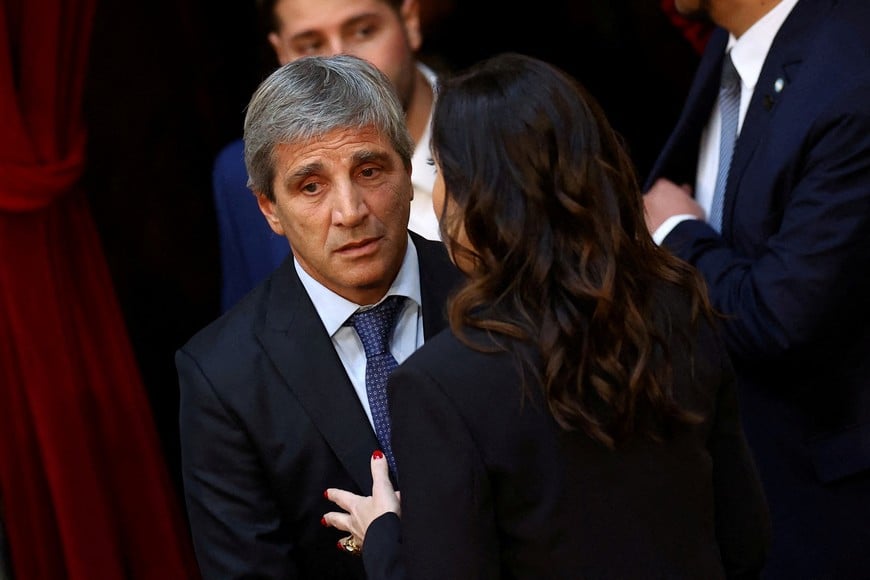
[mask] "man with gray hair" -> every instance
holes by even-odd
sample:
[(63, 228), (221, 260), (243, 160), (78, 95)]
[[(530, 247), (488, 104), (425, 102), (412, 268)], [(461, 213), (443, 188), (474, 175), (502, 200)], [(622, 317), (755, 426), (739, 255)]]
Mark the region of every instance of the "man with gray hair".
[[(407, 229), (413, 189), (410, 178), (413, 144), (390, 79), (366, 61), (349, 55), (327, 57), (304, 57), (281, 67), (262, 83), (250, 101), (245, 122), (245, 159), (251, 187), (270, 228), (288, 239), (292, 252), (277, 270), (228, 312), (196, 334), (175, 355), (181, 389), (180, 426), (185, 497), (202, 578), (365, 578), (359, 557), (335, 549), (341, 533), (319, 523), (330, 504), (323, 494), (328, 487), (342, 487), (367, 496), (371, 491), (370, 456), (378, 449), (390, 456), (389, 425), (383, 381), (387, 372), (444, 327), (446, 297), (460, 277), (440, 242), (428, 241)], [(389, 343), (378, 354), (370, 348), (369, 338), (383, 329)]]
[[(414, 197), (411, 203), (409, 229), (428, 239), (439, 239), (438, 225), (432, 204), (432, 192), (435, 176), (429, 153), (429, 125), (437, 80), (436, 72), (417, 57), (423, 40), (423, 8), (420, 0), (258, 0), (257, 4), (265, 34), (277, 60), (282, 65), (304, 56), (328, 56), (338, 54), (350, 54), (369, 61), (390, 78), (403, 108), (409, 132), (415, 144), (411, 160)], [(244, 140), (238, 139), (225, 146), (215, 160), (212, 177), (214, 201), (219, 233), (221, 270), (221, 312), (225, 311), (277, 267), (290, 250), (282, 236), (276, 236), (263, 221), (247, 185), (248, 177), (244, 162)]]

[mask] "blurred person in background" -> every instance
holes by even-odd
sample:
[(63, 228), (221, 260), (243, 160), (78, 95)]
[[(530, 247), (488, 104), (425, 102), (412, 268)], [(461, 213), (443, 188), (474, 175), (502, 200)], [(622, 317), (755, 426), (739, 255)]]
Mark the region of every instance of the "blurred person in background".
[(774, 536), (764, 579), (866, 579), (870, 570), (870, 326), (870, 108), (870, 4), (865, 0), (677, 0), (676, 7), (688, 15), (710, 19), (719, 26), (709, 41), (682, 114), (646, 183), (645, 203), (649, 228), (657, 242), (696, 267), (704, 275), (714, 307), (725, 315), (724, 338), (737, 372), (741, 415), (771, 509)]

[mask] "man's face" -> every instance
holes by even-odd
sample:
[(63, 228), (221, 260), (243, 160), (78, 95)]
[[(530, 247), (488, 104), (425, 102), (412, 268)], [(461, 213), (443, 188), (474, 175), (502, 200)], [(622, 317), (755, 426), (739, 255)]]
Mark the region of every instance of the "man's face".
[(282, 65), (306, 55), (322, 55), (349, 54), (368, 60), (388, 76), (394, 85), (404, 106), (410, 101), (415, 71), (415, 54), (421, 43), (418, 0), (404, 0), (400, 15), (383, 0), (279, 0), (275, 7), (275, 14), (281, 25), (279, 32), (269, 34), (269, 41)]
[(362, 130), (334, 130), (310, 143), (278, 145), (276, 152), (275, 202), (271, 202), (263, 194), (258, 195), (259, 205), (272, 229), (288, 239), (295, 257), (306, 272), (329, 289), (347, 299), (362, 305), (375, 303), (386, 293), (399, 270), (407, 247), (407, 228), (413, 191), (410, 179), (410, 168), (405, 166), (387, 138), (372, 128)]

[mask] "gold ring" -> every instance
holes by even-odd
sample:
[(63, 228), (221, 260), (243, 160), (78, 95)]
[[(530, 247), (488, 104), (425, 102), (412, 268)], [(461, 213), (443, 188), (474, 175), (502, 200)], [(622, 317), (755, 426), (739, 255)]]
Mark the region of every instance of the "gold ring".
[(358, 544), (356, 542), (353, 535), (349, 535), (349, 536), (342, 538), (338, 542), (338, 546), (344, 551), (351, 554), (357, 555), (361, 555), (361, 546)]

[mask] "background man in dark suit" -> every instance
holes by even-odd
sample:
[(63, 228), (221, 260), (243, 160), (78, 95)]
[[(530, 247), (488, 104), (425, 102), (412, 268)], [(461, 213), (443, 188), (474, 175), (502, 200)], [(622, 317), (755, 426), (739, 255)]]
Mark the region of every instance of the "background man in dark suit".
[[(864, 0), (780, 0), (776, 1), (684, 0), (676, 3), (685, 12), (704, 8), (720, 28), (711, 37), (681, 117), (650, 176), (645, 201), (648, 225), (657, 240), (699, 268), (707, 281), (714, 306), (726, 313), (725, 336), (738, 373), (742, 418), (768, 497), (773, 519), (773, 542), (765, 578), (867, 578), (870, 562), (870, 408), (870, 258), (870, 4)], [(738, 135), (727, 170), (720, 223), (706, 223), (719, 170), (720, 125), (727, 126), (717, 96), (726, 52), (739, 76)]]
[(273, 73), (253, 95), (245, 121), (246, 165), (263, 214), (273, 231), (287, 237), (293, 252), (272, 275), (230, 311), (198, 333), (176, 355), (181, 391), (180, 423), (184, 488), (198, 561), (204, 578), (364, 578), (359, 558), (335, 550), (340, 533), (319, 524), (328, 504), (322, 492), (333, 485), (371, 493), (369, 458), (373, 450), (383, 448), (372, 427), (373, 408), (366, 395), (366, 355), (354, 328), (344, 324), (361, 306), (378, 304), (391, 295), (403, 297), (390, 349), (399, 363), (445, 324), (443, 311), (448, 292), (458, 277), (441, 242), (430, 242), (407, 231), (412, 191), (410, 162), (413, 146), (400, 105), (388, 78), (367, 62), (349, 55), (324, 59), (309, 57), (294, 61)]

